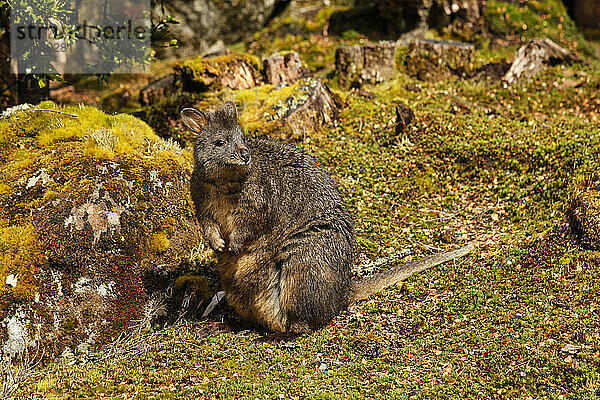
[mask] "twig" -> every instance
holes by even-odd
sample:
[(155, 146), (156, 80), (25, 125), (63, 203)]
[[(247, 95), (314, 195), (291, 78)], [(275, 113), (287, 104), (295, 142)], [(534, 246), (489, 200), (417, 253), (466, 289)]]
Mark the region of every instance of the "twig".
[(441, 214), (447, 216), (451, 216), (449, 217), (456, 215), (456, 213), (450, 213), (439, 210), (432, 209), (426, 208), (422, 208), (418, 211), (425, 212), (436, 213)]
[(498, 108), (490, 107), (486, 107), (478, 105), (451, 93), (447, 91), (438, 91), (435, 93), (449, 96), (457, 102), (462, 106), (468, 109), (470, 107), (475, 108), (482, 112), (486, 114), (499, 114)]
[(424, 244), (424, 243), (417, 241), (417, 243), (424, 247), (428, 250), (442, 251), (442, 249), (432, 246)]
[(33, 108), (35, 109), (23, 110), (26, 111), (38, 111), (54, 113), (68, 116), (73, 118), (77, 118), (79, 116), (75, 114), (72, 114), (56, 110), (49, 109)]
[(188, 341), (177, 341), (179, 342), (174, 342), (175, 345), (187, 345), (202, 349), (203, 347), (195, 343)]
[(271, 366), (267, 369), (267, 373), (268, 372), (272, 371), (270, 370), (277, 366), (281, 365), (283, 361), (282, 361), (280, 362), (279, 362)]
[(413, 223), (405, 222), (407, 225), (412, 226), (417, 226), (421, 225), (425, 223), (439, 221), (443, 221), (451, 219), (455, 217), (458, 213), (457, 213), (443, 217), (436, 218), (424, 220), (420, 220), (417, 222)]
[[(40, 351), (40, 344), (38, 340), (35, 353), (32, 358), (29, 352), (27, 342), (25, 342), (25, 348), (19, 353), (11, 356), (10, 352), (0, 353), (0, 399), (8, 398), (12, 398), (23, 384), (33, 375), (33, 371), (40, 363), (44, 355), (44, 350)], [(18, 366), (13, 365), (13, 357), (20, 359)]]

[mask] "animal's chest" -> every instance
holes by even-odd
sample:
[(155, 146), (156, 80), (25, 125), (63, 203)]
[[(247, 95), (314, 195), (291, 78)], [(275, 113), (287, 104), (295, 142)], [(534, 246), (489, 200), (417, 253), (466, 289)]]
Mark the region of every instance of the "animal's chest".
[(224, 193), (215, 188), (209, 188), (210, 193), (205, 197), (210, 200), (204, 202), (205, 212), (211, 216), (216, 222), (219, 227), (222, 236), (226, 238), (230, 235), (234, 227), (234, 216), (237, 208), (239, 196)]

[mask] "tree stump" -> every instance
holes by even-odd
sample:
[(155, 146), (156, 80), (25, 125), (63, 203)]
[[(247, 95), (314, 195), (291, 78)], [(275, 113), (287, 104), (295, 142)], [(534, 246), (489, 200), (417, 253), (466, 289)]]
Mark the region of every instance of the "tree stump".
[(596, 250), (600, 250), (600, 186), (596, 186), (588, 189), (575, 198), (567, 211), (567, 218), (573, 235), (581, 246), (587, 249)]
[(254, 87), (262, 81), (259, 71), (259, 62), (254, 57), (244, 54), (231, 54), (229, 55), (220, 56), (209, 58), (199, 57), (195, 59), (185, 61), (175, 68), (176, 73), (180, 74), (182, 83), (182, 87), (184, 91), (193, 92), (202, 92), (212, 90), (217, 90), (225, 87), (236, 90), (247, 89)]
[(570, 64), (583, 61), (578, 55), (558, 45), (549, 39), (546, 38), (542, 39), (533, 39), (519, 49), (513, 63), (508, 71), (504, 76), (502, 80), (508, 85), (523, 76), (527, 78), (530, 78), (538, 74), (549, 66), (559, 64)]
[(395, 70), (395, 44), (390, 42), (384, 42), (377, 44), (369, 44), (361, 46), (341, 46), (337, 48), (335, 61), (340, 87), (347, 89), (351, 87), (359, 87), (365, 83), (376, 84), (392, 76)]
[(341, 100), (318, 78), (306, 78), (301, 84), (296, 92), (274, 106), (271, 115), (267, 116), (267, 121), (271, 121), (275, 123), (279, 129), (274, 130), (278, 134), (280, 139), (287, 140), (292, 139), (296, 140), (300, 139), (304, 141), (308, 135), (323, 126), (331, 125), (339, 117), (339, 113), (342, 106)]
[(285, 84), (290, 84), (295, 82), (299, 79), (306, 73), (306, 69), (302, 65), (298, 53), (294, 52), (283, 54), (276, 54), (263, 60), (263, 65), (267, 82), (275, 86)]
[(151, 83), (142, 89), (139, 94), (139, 101), (142, 106), (149, 105), (154, 103), (160, 99), (163, 99), (173, 94), (176, 90), (176, 75), (172, 73), (161, 78)]
[(470, 69), (471, 58), (474, 53), (474, 46), (469, 44), (449, 41), (427, 40), (416, 40), (411, 43), (405, 61), (405, 65), (407, 74), (422, 81), (437, 81), (449, 78), (458, 71)]

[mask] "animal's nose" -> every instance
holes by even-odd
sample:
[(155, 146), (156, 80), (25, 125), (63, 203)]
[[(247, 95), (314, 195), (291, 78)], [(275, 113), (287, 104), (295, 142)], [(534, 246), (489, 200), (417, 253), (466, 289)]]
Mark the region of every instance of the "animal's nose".
[(250, 159), (250, 153), (248, 149), (246, 148), (244, 148), (240, 150), (240, 158), (246, 163), (248, 163)]

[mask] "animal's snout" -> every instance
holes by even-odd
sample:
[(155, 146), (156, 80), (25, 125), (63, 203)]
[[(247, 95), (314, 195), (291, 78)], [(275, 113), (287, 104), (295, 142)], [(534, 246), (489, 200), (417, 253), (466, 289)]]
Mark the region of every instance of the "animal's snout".
[(239, 152), (240, 157), (244, 163), (248, 163), (250, 159), (250, 153), (248, 149), (246, 148), (242, 148)]

